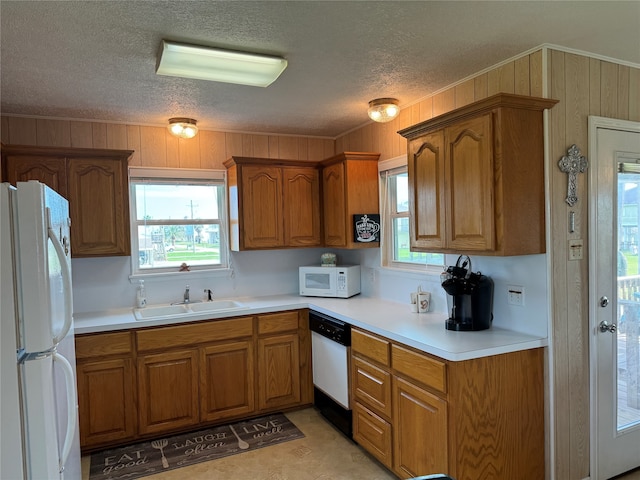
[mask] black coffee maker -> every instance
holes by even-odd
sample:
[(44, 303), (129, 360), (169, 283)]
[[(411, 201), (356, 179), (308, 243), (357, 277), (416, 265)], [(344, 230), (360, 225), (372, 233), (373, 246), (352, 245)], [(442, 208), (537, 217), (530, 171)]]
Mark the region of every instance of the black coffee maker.
[(471, 259), (465, 255), (461, 255), (458, 259), (455, 266), (450, 266), (441, 276), (443, 289), (448, 293), (447, 300), (449, 311), (449, 317), (445, 323), (446, 330), (465, 331), (476, 331), (490, 328), (493, 317), (492, 311), (493, 295), (493, 280), (479, 272), (473, 273), (471, 267)]

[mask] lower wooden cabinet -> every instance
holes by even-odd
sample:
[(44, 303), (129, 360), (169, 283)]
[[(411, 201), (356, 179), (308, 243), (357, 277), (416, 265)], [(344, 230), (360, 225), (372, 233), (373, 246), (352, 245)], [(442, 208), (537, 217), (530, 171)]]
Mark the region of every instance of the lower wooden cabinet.
[(448, 455), (447, 412), (447, 402), (425, 390), (397, 376), (393, 381), (394, 439), (394, 471), (406, 477), (416, 477), (427, 472), (434, 473), (443, 473), (449, 471)]
[(258, 345), (258, 353), (259, 388), (258, 392), (260, 409), (265, 409), (281, 407), (298, 403), (301, 397), (300, 385), (299, 356), (298, 339), (297, 334), (289, 334), (260, 339)]
[(456, 362), (443, 360), (415, 350), (380, 336), (354, 328), (352, 332), (352, 383), (354, 440), (402, 479), (444, 472), (458, 480), (477, 480), (481, 478), (496, 480), (538, 480), (544, 477), (544, 404), (543, 349), (534, 349)]
[(313, 403), (310, 340), (307, 310), (291, 311), (131, 330), (122, 332), (76, 336), (76, 345), (81, 446), (85, 450), (115, 445), (146, 437), (186, 430), (231, 419), (240, 419)]
[(307, 393), (311, 389), (310, 380), (310, 348), (308, 342), (308, 315), (302, 316), (296, 311), (261, 315), (258, 320), (258, 406), (260, 410), (280, 408), (313, 401), (310, 397), (303, 399), (303, 390), (305, 383)]
[(237, 342), (206, 346), (200, 349), (200, 419), (204, 422), (253, 414), (255, 407), (254, 343), (251, 339)]
[(133, 361), (128, 358), (118, 358), (110, 360), (102, 360), (90, 362), (82, 362), (77, 364), (77, 379), (79, 404), (80, 434), (80, 442), (82, 446), (88, 447), (133, 439), (136, 433), (136, 412), (134, 398), (135, 371)]
[(173, 351), (151, 355), (145, 355), (138, 358), (139, 434), (146, 434), (163, 432), (199, 424), (199, 391), (198, 350)]
[(135, 397), (136, 371), (133, 356), (132, 336), (130, 332), (118, 332), (76, 337), (77, 378), (80, 442), (83, 448), (126, 442), (135, 438), (137, 431), (137, 414)]

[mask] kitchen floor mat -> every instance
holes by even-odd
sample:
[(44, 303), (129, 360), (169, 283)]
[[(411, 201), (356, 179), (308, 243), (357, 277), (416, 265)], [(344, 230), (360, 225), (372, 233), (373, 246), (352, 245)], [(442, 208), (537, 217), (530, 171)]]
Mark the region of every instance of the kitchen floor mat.
[(93, 453), (91, 459), (89, 480), (103, 480), (134, 479), (198, 463), (258, 449), (264, 447), (304, 437), (304, 434), (284, 415), (279, 413), (248, 420), (168, 437), (164, 437), (131, 445)]

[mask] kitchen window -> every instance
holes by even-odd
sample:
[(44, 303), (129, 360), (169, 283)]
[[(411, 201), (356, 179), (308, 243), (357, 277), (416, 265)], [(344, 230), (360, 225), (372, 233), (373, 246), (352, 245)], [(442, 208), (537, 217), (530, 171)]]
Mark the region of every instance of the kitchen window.
[(131, 167), (130, 172), (131, 232), (132, 254), (132, 275), (140, 275), (205, 270), (227, 269), (229, 256), (227, 239), (224, 172), (208, 170), (174, 169), (165, 168), (161, 169), (136, 168)]
[(383, 229), (381, 254), (382, 252), (382, 266), (399, 269), (424, 271), (425, 267), (429, 271), (439, 274), (444, 266), (444, 255), (436, 253), (416, 252), (410, 251), (409, 220), (408, 176), (406, 163), (397, 167), (398, 161), (391, 161), (387, 164), (390, 168), (386, 169), (381, 161), (381, 173), (382, 207), (383, 213), (382, 217)]

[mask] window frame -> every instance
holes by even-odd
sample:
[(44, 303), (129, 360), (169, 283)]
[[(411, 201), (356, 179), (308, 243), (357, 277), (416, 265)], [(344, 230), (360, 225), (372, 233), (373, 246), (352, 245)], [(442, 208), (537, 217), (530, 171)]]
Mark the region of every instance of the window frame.
[(443, 253), (442, 264), (435, 264), (423, 263), (399, 261), (394, 259), (394, 248), (395, 238), (393, 234), (394, 230), (394, 221), (398, 218), (410, 218), (409, 211), (405, 212), (397, 212), (394, 204), (397, 204), (394, 187), (389, 187), (389, 180), (392, 175), (396, 175), (408, 172), (407, 160), (406, 156), (402, 156), (379, 162), (380, 200), (380, 208), (382, 216), (381, 267), (396, 270), (400, 270), (410, 272), (418, 272), (439, 275), (445, 267), (446, 258)]
[[(204, 274), (209, 275), (219, 273), (227, 274), (230, 268), (230, 255), (227, 226), (228, 222), (226, 171), (220, 170), (162, 168), (129, 167), (129, 176), (131, 248), (131, 280), (178, 275), (198, 276)], [(215, 185), (219, 186), (217, 198), (218, 204), (218, 219), (170, 219), (170, 224), (182, 226), (189, 225), (219, 225), (220, 257), (220, 265), (190, 265), (187, 272), (181, 271), (176, 266), (147, 268), (140, 268), (138, 257), (139, 253), (139, 226), (167, 225), (167, 219), (153, 221), (137, 219), (136, 186), (143, 183), (165, 183), (169, 185), (190, 184)]]

